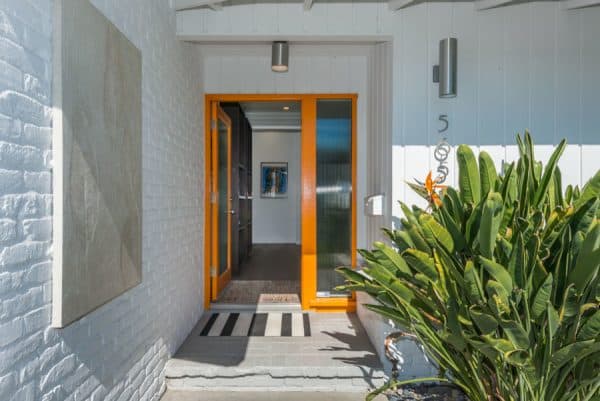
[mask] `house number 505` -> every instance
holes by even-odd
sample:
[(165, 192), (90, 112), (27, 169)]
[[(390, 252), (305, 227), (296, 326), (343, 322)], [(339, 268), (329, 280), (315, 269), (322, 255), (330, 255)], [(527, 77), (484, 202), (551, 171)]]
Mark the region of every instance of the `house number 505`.
[(449, 129), (449, 124), (447, 115), (439, 115), (439, 121), (443, 123), (443, 128), (438, 129), (438, 133), (442, 136), (441, 137), (436, 146), (434, 152), (434, 159), (438, 162), (437, 171), (437, 182), (441, 183), (445, 182), (449, 173), (449, 169), (447, 163), (448, 156), (451, 151), (451, 147), (447, 140), (446, 136), (442, 134)]

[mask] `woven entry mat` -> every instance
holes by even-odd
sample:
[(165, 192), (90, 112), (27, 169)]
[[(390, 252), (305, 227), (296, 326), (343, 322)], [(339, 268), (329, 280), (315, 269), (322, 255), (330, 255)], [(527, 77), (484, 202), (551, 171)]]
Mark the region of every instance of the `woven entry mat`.
[(299, 281), (288, 281), (258, 280), (253, 281), (239, 280), (232, 280), (223, 291), (217, 301), (218, 303), (233, 304), (261, 304), (300, 303), (299, 292)]
[(300, 303), (300, 300), (298, 294), (260, 294), (258, 304), (272, 304), (285, 303), (287, 304), (292, 303)]

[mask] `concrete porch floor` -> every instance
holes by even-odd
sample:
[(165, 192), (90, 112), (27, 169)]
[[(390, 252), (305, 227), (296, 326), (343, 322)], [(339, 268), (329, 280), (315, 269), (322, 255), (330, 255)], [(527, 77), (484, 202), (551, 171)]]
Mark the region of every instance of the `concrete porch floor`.
[(290, 391), (345, 392), (364, 394), (368, 389), (381, 385), (384, 380), (384, 373), (380, 362), (356, 314), (336, 313), (310, 313), (311, 337), (208, 337), (199, 335), (211, 313), (207, 313), (200, 321), (176, 354), (167, 364), (166, 371), (167, 385), (170, 390), (218, 390)]

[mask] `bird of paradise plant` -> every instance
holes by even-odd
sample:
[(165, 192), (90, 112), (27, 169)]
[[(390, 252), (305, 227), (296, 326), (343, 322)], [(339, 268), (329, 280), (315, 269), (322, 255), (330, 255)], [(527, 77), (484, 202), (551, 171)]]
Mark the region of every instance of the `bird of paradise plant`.
[(417, 184), (407, 183), (410, 187), (414, 190), (429, 202), (431, 208), (434, 206), (439, 207), (442, 205), (442, 201), (440, 195), (442, 193), (447, 189), (447, 185), (441, 185), (440, 181), (442, 181), (440, 177), (433, 178), (431, 170), (426, 177), (424, 183), (416, 179)]
[(410, 185), (430, 202), (430, 211), (400, 203), (405, 216), (399, 229), (385, 231), (393, 245), (377, 242), (372, 251), (360, 251), (366, 265), (360, 272), (349, 268), (337, 269), (346, 277), (346, 284), (338, 290), (367, 292), (376, 301), (366, 307), (396, 322), (410, 335), (416, 337), (429, 357), (440, 370), (440, 377), (416, 379), (406, 382), (391, 381), (387, 386), (372, 393), (369, 398), (386, 389), (417, 381), (449, 381), (461, 388), (471, 401), (600, 401), (600, 169), (582, 188), (562, 185), (558, 161), (566, 146), (566, 141), (561, 141), (544, 166), (535, 159), (534, 148), (530, 135), (523, 137), (517, 136), (520, 157), (499, 176), (490, 155), (482, 151), (477, 159), (470, 147), (461, 144), (457, 149), (458, 188), (447, 187), (441, 197), (441, 207), (433, 194), (438, 184), (432, 178), (421, 185)]

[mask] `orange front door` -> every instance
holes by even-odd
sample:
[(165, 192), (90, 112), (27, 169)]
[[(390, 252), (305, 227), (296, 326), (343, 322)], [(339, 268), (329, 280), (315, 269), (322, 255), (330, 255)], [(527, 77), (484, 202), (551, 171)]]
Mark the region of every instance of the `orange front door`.
[(211, 301), (216, 300), (223, 289), (231, 279), (231, 233), (232, 205), (231, 170), (231, 120), (219, 106), (217, 102), (213, 102), (211, 109), (211, 132), (210, 136), (211, 162), (210, 186), (211, 190), (210, 198), (211, 250), (210, 260), (211, 290)]
[(206, 214), (208, 224), (205, 232), (207, 236), (206, 275), (210, 274), (210, 280), (205, 282), (205, 306), (216, 300), (219, 294), (231, 279), (231, 231), (232, 209), (231, 166), (231, 121), (219, 107), (219, 102), (250, 102), (291, 101), (301, 102), (301, 273), (301, 301), (303, 310), (332, 311), (353, 311), (356, 307), (355, 295), (335, 293), (335, 287), (341, 279), (333, 269), (340, 265), (356, 266), (356, 241), (357, 219), (356, 197), (357, 129), (357, 94), (257, 94), (249, 95), (227, 94), (206, 95), (206, 127), (210, 135), (206, 144), (207, 173)]

